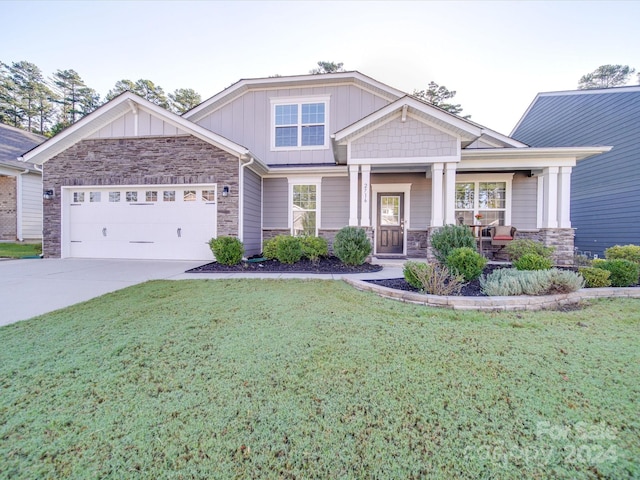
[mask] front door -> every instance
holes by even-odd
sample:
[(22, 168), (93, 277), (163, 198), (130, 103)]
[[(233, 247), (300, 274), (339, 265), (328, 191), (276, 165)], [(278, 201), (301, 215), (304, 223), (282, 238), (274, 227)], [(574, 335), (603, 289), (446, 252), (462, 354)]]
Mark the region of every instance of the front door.
[(378, 193), (377, 216), (377, 248), (376, 250), (378, 254), (404, 254), (404, 193)]

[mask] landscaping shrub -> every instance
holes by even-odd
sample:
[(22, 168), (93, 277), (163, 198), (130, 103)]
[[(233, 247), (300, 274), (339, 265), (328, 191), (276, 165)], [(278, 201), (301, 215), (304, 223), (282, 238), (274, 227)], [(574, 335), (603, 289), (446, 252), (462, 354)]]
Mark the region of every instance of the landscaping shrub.
[(551, 259), (542, 256), (538, 254), (528, 253), (523, 255), (518, 259), (513, 261), (513, 266), (518, 270), (547, 270), (552, 267), (552, 263)]
[(591, 259), (585, 255), (581, 254), (575, 254), (573, 258), (573, 265), (577, 267), (589, 267), (593, 264), (592, 263)]
[(636, 285), (640, 274), (640, 266), (634, 262), (624, 259), (612, 259), (610, 260), (597, 260), (593, 262), (594, 267), (610, 271), (611, 273), (610, 277), (611, 285), (615, 287), (624, 287)]
[(610, 271), (604, 269), (592, 267), (579, 267), (579, 272), (585, 280), (585, 284), (587, 288), (598, 288), (607, 287), (611, 285), (610, 277), (611, 273)]
[(345, 265), (360, 265), (364, 263), (372, 248), (370, 242), (364, 229), (355, 227), (343, 227), (336, 235), (333, 245), (333, 249), (335, 256), (341, 260)]
[(476, 240), (471, 230), (468, 226), (460, 225), (446, 225), (431, 234), (431, 244), (436, 260), (445, 266), (447, 257), (453, 249), (465, 247), (475, 249), (476, 245)]
[(211, 249), (218, 263), (225, 265), (235, 265), (241, 262), (244, 252), (244, 247), (242, 242), (238, 238), (226, 236), (222, 236), (217, 238), (212, 238), (209, 243)]
[(616, 245), (605, 250), (605, 255), (606, 259), (610, 260), (617, 259), (623, 259), (631, 261), (636, 263), (640, 265), (640, 246), (631, 244), (623, 246)]
[(279, 235), (269, 239), (264, 242), (262, 256), (268, 259), (277, 259), (277, 250), (278, 242), (287, 235)]
[(321, 237), (310, 236), (300, 237), (303, 256), (308, 259), (315, 263), (321, 258), (319, 257), (324, 257), (328, 255), (328, 244), (327, 240)]
[(499, 269), (480, 279), (481, 285), (484, 293), (491, 296), (534, 295), (540, 295), (568, 293), (578, 290), (584, 286), (584, 281), (582, 277), (573, 271), (555, 269), (532, 271), (521, 271), (513, 269)]
[(277, 241), (276, 256), (277, 260), (286, 264), (291, 264), (299, 262), (303, 255), (301, 238), (289, 236), (283, 236)]
[(527, 254), (536, 254), (549, 259), (551, 258), (555, 249), (554, 247), (545, 247), (542, 243), (528, 239), (517, 239), (510, 242), (504, 249), (513, 263), (516, 260)]
[(452, 274), (447, 267), (439, 264), (428, 264), (420, 262), (406, 262), (403, 270), (406, 282), (427, 294), (440, 295), (455, 295), (459, 293), (463, 285), (464, 279), (461, 275)]
[(481, 274), (488, 260), (474, 250), (474, 249), (467, 247), (453, 249), (446, 258), (446, 265), (452, 273), (462, 275), (467, 282), (477, 279)]

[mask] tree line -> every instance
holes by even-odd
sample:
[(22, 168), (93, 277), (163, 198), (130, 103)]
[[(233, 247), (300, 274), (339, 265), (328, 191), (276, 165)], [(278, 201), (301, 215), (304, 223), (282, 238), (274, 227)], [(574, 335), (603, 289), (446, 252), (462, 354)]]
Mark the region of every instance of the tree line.
[(188, 88), (180, 88), (171, 93), (166, 94), (162, 88), (150, 80), (144, 79), (133, 81), (127, 79), (119, 80), (102, 100), (96, 90), (88, 86), (79, 74), (74, 69), (58, 70), (48, 79), (39, 67), (33, 63), (25, 61), (6, 63), (0, 61), (0, 122), (47, 136), (52, 136), (125, 91), (131, 91), (153, 103), (176, 113), (181, 114), (201, 103), (201, 97), (195, 90)]

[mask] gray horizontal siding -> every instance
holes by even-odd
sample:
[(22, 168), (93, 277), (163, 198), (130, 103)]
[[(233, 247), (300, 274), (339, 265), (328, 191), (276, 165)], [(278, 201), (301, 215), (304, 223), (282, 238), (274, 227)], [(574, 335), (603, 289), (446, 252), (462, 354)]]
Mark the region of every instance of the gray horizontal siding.
[(579, 162), (572, 172), (571, 213), (572, 226), (576, 229), (575, 245), (580, 250), (586, 250), (603, 255), (604, 249), (616, 244), (640, 244), (640, 203), (636, 189), (640, 182), (640, 91), (631, 92), (623, 88), (606, 90), (605, 93), (576, 95), (543, 95), (538, 98), (512, 136), (534, 147), (610, 145), (614, 147), (610, 152)]
[(537, 187), (538, 181), (536, 177), (531, 177), (521, 174), (517, 174), (513, 176), (512, 187), (512, 201), (511, 222), (517, 229), (535, 229), (537, 226)]
[(341, 228), (349, 224), (349, 177), (327, 177), (322, 179), (321, 192), (321, 228), (326, 229)]
[[(410, 205), (410, 228), (415, 229), (427, 228), (430, 222), (431, 210), (431, 180), (426, 178), (425, 173), (418, 173), (414, 174), (371, 174), (371, 184), (411, 184)], [(372, 202), (378, 200), (372, 197)]]
[(287, 178), (267, 178), (263, 180), (263, 224), (264, 228), (278, 228), (276, 229), (288, 228), (288, 182)]
[(244, 191), (243, 216), (243, 241), (245, 249), (245, 255), (250, 256), (261, 253), (262, 218), (261, 211), (262, 184), (261, 179), (255, 172), (246, 168), (244, 172), (244, 183), (243, 187)]

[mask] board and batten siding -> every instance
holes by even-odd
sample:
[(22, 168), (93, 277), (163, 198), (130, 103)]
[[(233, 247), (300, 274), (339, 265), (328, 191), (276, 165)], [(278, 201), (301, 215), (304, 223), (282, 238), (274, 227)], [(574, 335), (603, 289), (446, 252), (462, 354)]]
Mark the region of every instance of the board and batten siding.
[(261, 252), (262, 230), (261, 206), (262, 200), (262, 181), (259, 175), (245, 167), (243, 182), (243, 241), (246, 257), (259, 254)]
[(263, 181), (263, 228), (268, 229), (284, 229), (289, 228), (288, 223), (288, 178), (265, 178)]
[[(86, 138), (93, 139), (153, 136), (168, 136), (187, 135), (188, 133), (145, 111), (139, 110), (137, 116), (130, 112), (114, 120), (91, 135)], [(136, 120), (137, 122), (137, 136), (136, 133)]]
[(373, 131), (353, 141), (351, 145), (351, 158), (396, 158), (419, 157), (450, 156), (456, 155), (458, 142), (456, 138), (409, 116), (404, 123), (399, 116), (377, 128)]
[[(430, 223), (431, 209), (431, 180), (426, 177), (425, 173), (417, 173), (415, 174), (371, 174), (371, 181), (372, 186), (376, 184), (411, 184), (409, 221), (410, 221), (409, 229), (426, 229)], [(371, 198), (372, 202), (377, 201), (377, 198)], [(378, 221), (372, 218), (372, 224)]]
[(349, 177), (326, 177), (322, 179), (321, 189), (321, 222), (320, 224), (322, 229), (339, 229), (349, 224)]
[(43, 210), (42, 197), (43, 191), (42, 176), (38, 174), (29, 173), (21, 176), (22, 180), (22, 237), (27, 240), (42, 239), (43, 223)]
[(512, 182), (512, 195), (511, 222), (517, 229), (526, 230), (537, 228), (537, 191), (538, 179), (535, 177), (529, 177), (524, 174), (519, 173), (514, 175)]
[(273, 128), (271, 114), (271, 100), (289, 97), (298, 98), (330, 96), (329, 117), (326, 126), (329, 134), (333, 133), (387, 105), (389, 101), (354, 85), (335, 85), (331, 86), (288, 88), (265, 90), (249, 90), (214, 112), (196, 122), (201, 126), (246, 147), (264, 162), (270, 165), (334, 163), (333, 151), (330, 144), (326, 149), (271, 151), (271, 129)]

